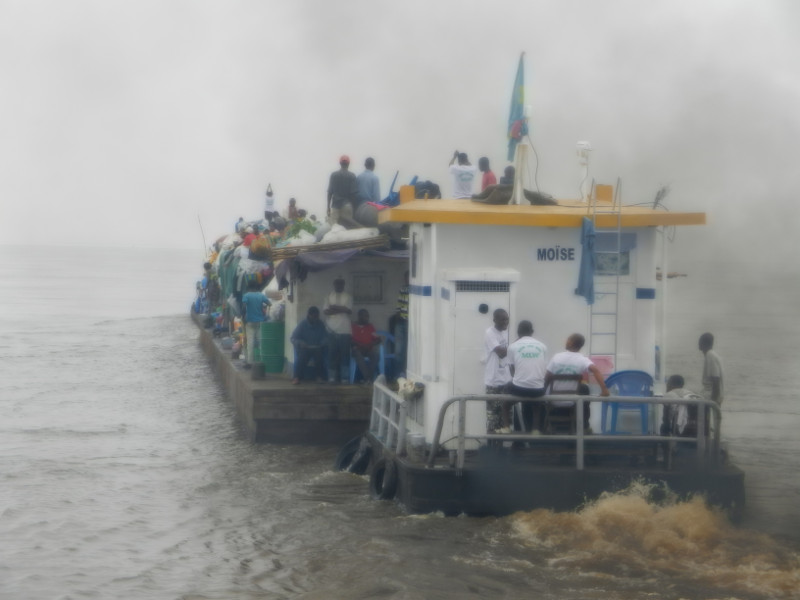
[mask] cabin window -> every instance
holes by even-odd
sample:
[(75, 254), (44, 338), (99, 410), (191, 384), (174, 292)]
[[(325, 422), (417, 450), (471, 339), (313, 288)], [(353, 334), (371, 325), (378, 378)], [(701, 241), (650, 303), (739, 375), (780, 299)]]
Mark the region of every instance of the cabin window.
[(383, 293), (383, 274), (379, 272), (364, 272), (353, 274), (353, 300), (355, 304), (372, 304), (384, 302)]
[(633, 232), (616, 232), (602, 231), (596, 233), (595, 248), (595, 274), (603, 276), (630, 276), (630, 269), (631, 251), (637, 247), (637, 234)]
[(630, 251), (624, 251), (622, 252), (596, 252), (596, 257), (595, 274), (602, 276), (626, 276), (630, 274)]
[(458, 280), (456, 283), (456, 291), (461, 292), (500, 292), (505, 293), (509, 292), (510, 288), (509, 282), (479, 281), (472, 281)]

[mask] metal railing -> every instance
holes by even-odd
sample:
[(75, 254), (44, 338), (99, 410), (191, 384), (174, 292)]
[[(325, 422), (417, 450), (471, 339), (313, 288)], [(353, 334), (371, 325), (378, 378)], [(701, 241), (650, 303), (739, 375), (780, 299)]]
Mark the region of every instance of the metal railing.
[[(697, 432), (695, 437), (621, 434), (591, 434), (592, 443), (618, 443), (622, 440), (636, 442), (657, 442), (696, 443), (697, 465), (718, 464), (720, 455), (720, 407), (713, 401), (701, 399), (679, 399), (659, 397), (610, 396), (606, 397), (588, 396), (575, 396), (576, 420), (576, 434), (547, 434), (536, 436), (526, 433), (490, 434), (475, 435), (466, 433), (466, 402), (477, 402), (543, 403), (552, 402), (562, 403), (568, 399), (564, 395), (546, 396), (531, 398), (508, 395), (465, 395), (451, 398), (444, 403), (440, 409), (436, 429), (427, 462), (429, 468), (433, 468), (439, 450), (446, 413), (455, 404), (458, 411), (458, 423), (456, 459), (456, 468), (459, 472), (464, 467), (466, 452), (466, 440), (478, 440), (523, 441), (530, 445), (545, 444), (554, 441), (575, 442), (576, 468), (583, 471), (585, 462), (585, 441), (587, 437), (583, 427), (584, 402), (603, 402), (628, 404), (677, 405), (697, 405)], [(706, 423), (706, 408), (713, 416), (712, 421), (716, 424), (711, 442), (711, 450), (707, 455)]]
[[(512, 442), (517, 441), (525, 442), (532, 446), (543, 445), (556, 441), (573, 442), (575, 446), (576, 468), (583, 471), (585, 464), (585, 443), (588, 435), (592, 443), (649, 442), (684, 444), (696, 444), (696, 460), (698, 466), (720, 464), (720, 433), (721, 413), (718, 405), (711, 400), (652, 397), (612, 396), (607, 397), (589, 396), (575, 396), (575, 434), (545, 434), (537, 436), (525, 433), (498, 434), (494, 433), (466, 434), (466, 406), (468, 402), (479, 402), (542, 403), (553, 402), (562, 403), (573, 398), (560, 395), (530, 398), (508, 395), (464, 395), (448, 399), (440, 408), (433, 440), (427, 456), (427, 467), (433, 468), (442, 443), (441, 438), (448, 410), (457, 410), (456, 458), (455, 466), (458, 471), (464, 469), (467, 440)], [(696, 433), (694, 437), (653, 434), (649, 435), (585, 433), (583, 425), (584, 402), (662, 405), (676, 406), (697, 406)], [(390, 450), (401, 456), (405, 455), (408, 430), (407, 417), (409, 403), (399, 394), (386, 387), (385, 379), (381, 375), (373, 387), (373, 400), (369, 431)], [(714, 425), (710, 441), (705, 434), (707, 412)]]
[(404, 398), (387, 387), (385, 377), (382, 375), (377, 378), (373, 386), (373, 397), (369, 431), (377, 438), (398, 455), (402, 456), (405, 452), (407, 428), (406, 420), (408, 403)]

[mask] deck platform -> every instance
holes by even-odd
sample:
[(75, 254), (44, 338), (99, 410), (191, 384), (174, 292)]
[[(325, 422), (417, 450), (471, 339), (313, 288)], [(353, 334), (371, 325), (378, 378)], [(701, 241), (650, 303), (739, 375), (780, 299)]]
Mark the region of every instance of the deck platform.
[(234, 405), (248, 436), (252, 441), (282, 444), (339, 445), (365, 432), (369, 425), (372, 391), (371, 386), (355, 385), (335, 385), (304, 383), (292, 386), (289, 374), (266, 374), (263, 379), (253, 379), (252, 371), (243, 368), (242, 361), (231, 359), (231, 351), (223, 349), (218, 339), (193, 315), (193, 319), (200, 331), (200, 344), (219, 378), (228, 397)]

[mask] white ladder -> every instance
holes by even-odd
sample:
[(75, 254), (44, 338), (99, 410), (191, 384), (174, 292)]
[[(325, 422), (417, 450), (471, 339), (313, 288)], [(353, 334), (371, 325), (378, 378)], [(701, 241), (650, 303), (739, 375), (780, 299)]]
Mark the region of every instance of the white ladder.
[[(607, 188), (611, 186), (598, 186), (593, 182), (589, 209), (596, 233), (615, 233), (616, 247), (615, 274), (599, 276), (595, 274), (594, 281), (595, 302), (590, 306), (589, 323), (589, 356), (600, 355), (610, 356), (613, 361), (613, 369), (617, 370), (620, 286), (622, 229), (621, 222), (621, 181), (618, 177), (614, 190), (612, 203), (607, 204), (607, 200), (598, 198), (598, 187)], [(613, 215), (613, 227), (597, 228), (598, 216)]]

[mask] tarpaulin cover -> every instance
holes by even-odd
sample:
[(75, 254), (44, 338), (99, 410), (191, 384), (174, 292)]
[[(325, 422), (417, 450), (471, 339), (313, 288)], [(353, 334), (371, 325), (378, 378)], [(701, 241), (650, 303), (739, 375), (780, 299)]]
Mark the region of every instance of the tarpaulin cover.
[(407, 260), (409, 256), (408, 250), (392, 250), (388, 251), (364, 250), (357, 248), (312, 252), (303, 252), (294, 257), (286, 259), (278, 264), (276, 270), (276, 276), (278, 280), (278, 284), (281, 289), (288, 286), (290, 279), (304, 281), (308, 273), (320, 271), (330, 268), (345, 262), (359, 254), (402, 260)]

